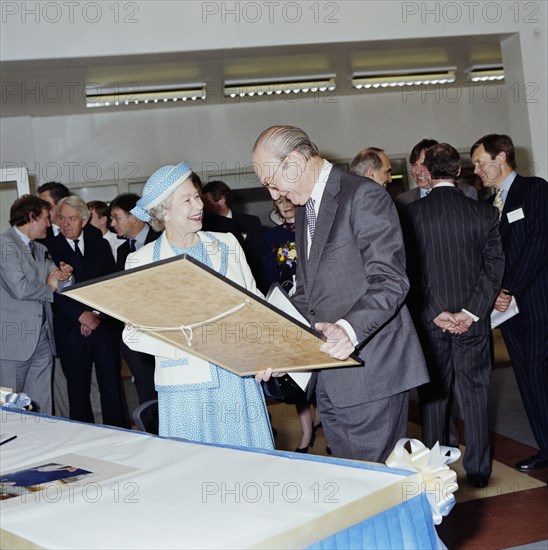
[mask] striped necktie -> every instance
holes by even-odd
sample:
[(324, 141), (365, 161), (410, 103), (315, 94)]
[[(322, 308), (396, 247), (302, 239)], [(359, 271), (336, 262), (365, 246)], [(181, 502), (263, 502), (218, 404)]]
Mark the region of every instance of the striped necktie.
[(499, 213), (498, 219), (501, 220), (502, 216), (503, 206), (503, 202), (502, 198), (503, 190), (502, 188), (498, 188), (496, 192), (494, 200), (493, 205), (498, 209)]
[(312, 239), (314, 234), (317, 217), (316, 212), (314, 206), (314, 200), (311, 198), (309, 198), (305, 205), (306, 213), (306, 217), (309, 230), (311, 239)]

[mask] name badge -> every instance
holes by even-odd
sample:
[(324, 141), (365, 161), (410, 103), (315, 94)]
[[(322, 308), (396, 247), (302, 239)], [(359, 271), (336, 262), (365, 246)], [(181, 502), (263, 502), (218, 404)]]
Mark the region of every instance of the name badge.
[(525, 218), (524, 213), (522, 207), (511, 212), (507, 213), (508, 223), (512, 223), (519, 220)]

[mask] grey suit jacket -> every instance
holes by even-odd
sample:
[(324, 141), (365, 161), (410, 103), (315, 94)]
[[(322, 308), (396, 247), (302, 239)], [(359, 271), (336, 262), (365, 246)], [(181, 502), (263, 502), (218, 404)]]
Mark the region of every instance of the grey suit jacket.
[(370, 402), (406, 391), (428, 381), (425, 361), (412, 320), (404, 302), (409, 286), (405, 268), (405, 258), (401, 230), (396, 210), (390, 197), (383, 188), (371, 180), (341, 171), (338, 167), (333, 166), (322, 198), (310, 254), (306, 259), (307, 237), (305, 207), (297, 208), (296, 229), (296, 241), (299, 257), (297, 271), (297, 289), (293, 299), (296, 306), (312, 325), (316, 322), (335, 322), (342, 318), (351, 323), (359, 342), (359, 355), (364, 366), (326, 369), (319, 372), (331, 401), (338, 407), (347, 407)]
[[(398, 207), (402, 207), (420, 199), (420, 190), (419, 186), (409, 190), (394, 197), (394, 201)], [(474, 200), (478, 200), (478, 195), (476, 189), (472, 186), (467, 184), (461, 183), (457, 183), (456, 187), (462, 191), (464, 195)]]
[(24, 361), (30, 358), (37, 346), (43, 321), (43, 315), (46, 315), (47, 330), (52, 347), (52, 353), (55, 353), (51, 304), (53, 300), (53, 291), (46, 283), (48, 274), (56, 266), (50, 258), (46, 247), (35, 242), (35, 260), (14, 229), (10, 229), (0, 236), (0, 312), (1, 332), (0, 359)]

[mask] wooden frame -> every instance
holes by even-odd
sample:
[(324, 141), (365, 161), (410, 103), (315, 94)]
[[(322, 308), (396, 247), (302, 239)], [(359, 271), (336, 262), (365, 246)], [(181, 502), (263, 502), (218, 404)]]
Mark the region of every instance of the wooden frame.
[[(359, 365), (359, 361), (353, 358), (343, 361), (336, 360), (319, 350), (323, 336), (270, 305), (263, 299), (251, 293), (188, 256), (184, 255), (69, 287), (62, 293), (140, 330), (143, 326), (155, 328), (146, 330), (154, 337), (216, 364), (238, 375), (249, 375), (268, 368), (280, 372), (285, 372)], [(241, 307), (225, 317), (212, 320), (220, 314)], [(193, 329), (179, 330), (182, 325)], [(160, 327), (173, 329), (163, 332)]]

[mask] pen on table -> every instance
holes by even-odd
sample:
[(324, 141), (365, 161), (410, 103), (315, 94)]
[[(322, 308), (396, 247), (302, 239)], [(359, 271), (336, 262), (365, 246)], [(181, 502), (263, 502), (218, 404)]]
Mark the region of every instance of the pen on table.
[(17, 435), (15, 435), (11, 437), (1, 442), (0, 441), (0, 445), (4, 445), (4, 444), (9, 442), (17, 438)]

